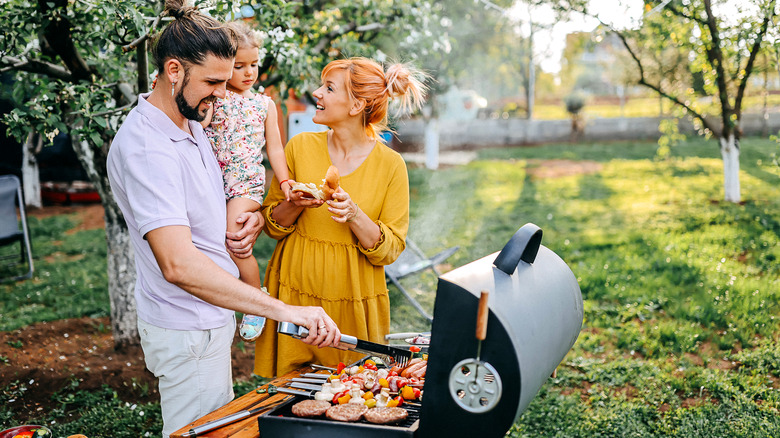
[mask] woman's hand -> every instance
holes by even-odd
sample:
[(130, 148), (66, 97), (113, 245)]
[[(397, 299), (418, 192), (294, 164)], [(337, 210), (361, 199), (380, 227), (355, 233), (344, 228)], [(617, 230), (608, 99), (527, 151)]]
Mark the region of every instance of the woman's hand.
[(226, 246), (229, 251), (238, 258), (249, 258), (252, 254), (252, 249), (254, 244), (262, 230), (264, 224), (264, 220), (260, 212), (248, 212), (240, 214), (236, 219), (236, 222), (244, 225), (239, 231), (234, 233), (230, 232), (226, 232)]
[(332, 217), (333, 220), (340, 223), (350, 223), (354, 221), (360, 213), (360, 210), (358, 206), (351, 198), (349, 194), (339, 187), (333, 195), (333, 200), (327, 201), (328, 207), (328, 211), (334, 214)]

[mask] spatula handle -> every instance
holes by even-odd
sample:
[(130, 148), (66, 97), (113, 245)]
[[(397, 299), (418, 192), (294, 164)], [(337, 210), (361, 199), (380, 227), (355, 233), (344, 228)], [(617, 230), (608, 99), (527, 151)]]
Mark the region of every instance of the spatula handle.
[(489, 293), (486, 289), (481, 292), (478, 308), (477, 319), (476, 332), (476, 336), (477, 340), (482, 341), (486, 338), (486, 334), (489, 310), (488, 303), (488, 299)]

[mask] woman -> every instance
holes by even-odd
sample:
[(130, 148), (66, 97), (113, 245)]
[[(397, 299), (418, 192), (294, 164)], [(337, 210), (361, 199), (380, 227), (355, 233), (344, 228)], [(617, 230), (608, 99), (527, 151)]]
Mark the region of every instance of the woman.
[[(325, 132), (300, 134), (291, 139), (284, 149), (292, 180), (320, 184), (330, 164), (337, 167), (340, 175), (340, 186), (330, 201), (314, 200), (294, 191), (288, 202), (275, 177), (262, 207), (267, 235), (279, 240), (267, 268), (264, 283), (270, 294), (289, 304), (321, 305), (339, 326), (340, 332), (382, 343), (390, 325), (389, 299), (383, 266), (394, 262), (404, 249), (409, 219), (409, 192), (406, 166), (400, 155), (382, 143), (379, 133), (386, 128), (388, 105), (391, 98), (399, 98), (402, 110), (421, 106), (425, 90), (416, 71), (404, 64), (393, 64), (385, 70), (376, 62), (363, 58), (353, 58), (330, 62), (321, 73), (322, 85), (312, 94), (317, 100), (317, 109), (313, 121), (331, 128)], [(286, 336), (278, 336), (274, 330), (266, 330), (256, 342), (255, 374), (268, 377), (285, 374), (307, 363), (335, 366), (339, 362), (349, 363), (361, 358), (359, 354), (331, 349), (318, 349)]]

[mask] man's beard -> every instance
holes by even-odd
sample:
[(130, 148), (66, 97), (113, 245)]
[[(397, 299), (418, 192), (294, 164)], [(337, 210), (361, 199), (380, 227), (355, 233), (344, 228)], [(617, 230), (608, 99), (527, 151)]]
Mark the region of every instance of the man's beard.
[(190, 106), (183, 95), (183, 91), (185, 90), (188, 81), (185, 79), (179, 91), (175, 96), (175, 101), (180, 112), (186, 119), (201, 122), (206, 118), (207, 111), (202, 113), (198, 110), (200, 103), (206, 102), (210, 103), (214, 101), (214, 97), (212, 96), (202, 100), (194, 107)]

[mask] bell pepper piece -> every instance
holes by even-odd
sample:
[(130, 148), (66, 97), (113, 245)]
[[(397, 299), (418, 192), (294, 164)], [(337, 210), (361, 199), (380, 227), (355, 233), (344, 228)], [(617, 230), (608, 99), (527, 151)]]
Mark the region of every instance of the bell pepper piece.
[(339, 362), (336, 369), (336, 374), (341, 374), (342, 372), (346, 367), (346, 366), (343, 362)]
[(415, 398), (414, 395), (414, 389), (410, 386), (405, 386), (400, 390), (399, 394), (406, 400), (411, 400)]
[(349, 390), (343, 390), (333, 395), (332, 402), (334, 404), (339, 404), (339, 398), (343, 397), (344, 395), (348, 395)]
[(347, 404), (351, 399), (351, 395), (347, 393), (343, 396), (338, 398), (338, 404)]

